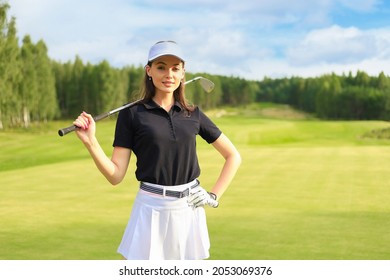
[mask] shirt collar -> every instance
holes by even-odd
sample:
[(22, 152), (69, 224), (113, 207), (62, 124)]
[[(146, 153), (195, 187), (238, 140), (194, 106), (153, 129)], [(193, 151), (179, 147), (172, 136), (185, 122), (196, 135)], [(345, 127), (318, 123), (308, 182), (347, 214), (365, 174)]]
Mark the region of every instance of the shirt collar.
[[(149, 110), (155, 109), (159, 109), (160, 107), (159, 105), (155, 103), (151, 98), (150, 100), (145, 103), (144, 104), (145, 108)], [(177, 101), (176, 100), (173, 106), (177, 111), (181, 111), (183, 108), (181, 104)]]

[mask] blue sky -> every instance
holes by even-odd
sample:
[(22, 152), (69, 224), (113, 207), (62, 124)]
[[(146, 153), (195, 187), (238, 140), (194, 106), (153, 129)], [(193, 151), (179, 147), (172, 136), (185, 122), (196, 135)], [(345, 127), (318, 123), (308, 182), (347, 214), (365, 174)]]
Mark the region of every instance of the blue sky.
[(72, 60), (78, 55), (85, 62), (98, 63), (104, 59), (108, 60), (111, 65), (119, 67), (127, 65), (145, 65), (149, 46), (160, 40), (176, 40), (182, 47), (187, 57), (186, 70), (191, 73), (202, 72), (261, 80), (266, 76), (271, 78), (298, 76), (311, 77), (333, 72), (339, 74), (361, 70), (375, 76), (382, 71), (390, 76), (390, 1), (380, 0), (228, 0), (145, 0), (141, 1), (121, 0), (8, 0), (11, 7), (8, 15), (16, 17), (19, 38), (27, 34), (31, 36), (33, 41), (44, 40), (48, 47), (50, 58), (64, 62)]

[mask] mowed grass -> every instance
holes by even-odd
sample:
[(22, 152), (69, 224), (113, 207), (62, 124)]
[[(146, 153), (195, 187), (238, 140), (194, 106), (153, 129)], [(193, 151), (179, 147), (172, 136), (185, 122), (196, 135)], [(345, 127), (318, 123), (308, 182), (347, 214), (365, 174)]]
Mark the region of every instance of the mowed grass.
[[(282, 118), (263, 114), (230, 114), (228, 109), (226, 115), (209, 113), (213, 119), (232, 140), (240, 151), (243, 162), (234, 181), (221, 200), (219, 209), (207, 209), (208, 220), (211, 242), (211, 259), (261, 259), (265, 260), (314, 259), (390, 259), (390, 171), (390, 141), (365, 139), (360, 136), (373, 129), (385, 128), (388, 124), (384, 122), (332, 122), (290, 117), (284, 113)], [(121, 259), (116, 252), (129, 216), (138, 185), (134, 177), (135, 161), (133, 157), (126, 179), (119, 186), (111, 187), (97, 170), (85, 149), (73, 134), (60, 138), (56, 131), (68, 123), (49, 123), (45, 129), (29, 131), (0, 132), (0, 259)], [(199, 158), (202, 170), (201, 183), (206, 188), (210, 188), (217, 177), (223, 160), (211, 146), (200, 140), (198, 144)], [(109, 120), (98, 123), (98, 136), (103, 147), (110, 155), (115, 121)]]

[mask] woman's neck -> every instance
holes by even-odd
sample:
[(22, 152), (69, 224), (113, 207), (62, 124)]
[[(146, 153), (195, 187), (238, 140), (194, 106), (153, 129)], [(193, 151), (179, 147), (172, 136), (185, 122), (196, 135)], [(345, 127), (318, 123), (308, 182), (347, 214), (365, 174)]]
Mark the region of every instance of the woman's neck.
[(169, 112), (174, 103), (175, 99), (174, 101), (173, 93), (171, 94), (167, 94), (161, 95), (163, 94), (157, 94), (153, 97), (153, 101), (168, 112)]

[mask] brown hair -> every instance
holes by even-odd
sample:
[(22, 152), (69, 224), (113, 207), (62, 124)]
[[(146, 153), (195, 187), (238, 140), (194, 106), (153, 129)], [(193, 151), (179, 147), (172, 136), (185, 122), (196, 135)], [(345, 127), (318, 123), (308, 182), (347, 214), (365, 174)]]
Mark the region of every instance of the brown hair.
[[(152, 80), (151, 81), (145, 70), (145, 73), (143, 81), (143, 82), (141, 86), (140, 94), (141, 98), (141, 102), (144, 103), (149, 102), (155, 95), (155, 87)], [(182, 107), (189, 112), (193, 112), (195, 108), (195, 106), (188, 103), (188, 102), (185, 96), (185, 78), (183, 78), (182, 82), (181, 82), (179, 87), (174, 91), (174, 97), (175, 101), (179, 102)], [(153, 64), (149, 60), (148, 65), (150, 66)]]

